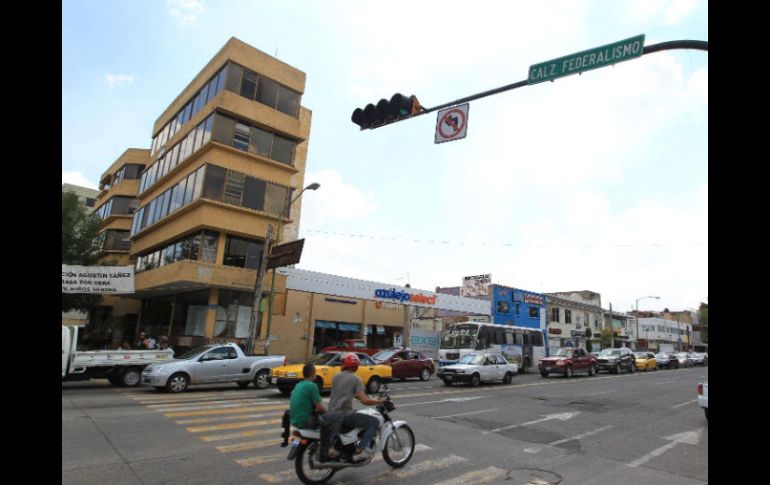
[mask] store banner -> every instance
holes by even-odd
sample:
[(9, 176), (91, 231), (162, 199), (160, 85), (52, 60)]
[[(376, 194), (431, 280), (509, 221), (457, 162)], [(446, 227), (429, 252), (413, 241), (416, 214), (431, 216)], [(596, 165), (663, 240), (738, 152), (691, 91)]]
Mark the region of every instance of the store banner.
[(133, 294), (135, 290), (135, 281), (134, 266), (82, 266), (62, 264), (62, 293), (75, 294)]
[(491, 274), (482, 274), (484, 275), (467, 276), (463, 278), (463, 284), (460, 290), (460, 296), (466, 297), (481, 296), (488, 296), (488, 288), (491, 283)]
[(410, 343), (409, 347), (414, 350), (423, 354), (428, 357), (438, 361), (438, 353), (440, 341), (440, 332), (429, 331), (427, 330), (412, 329), (410, 337)]

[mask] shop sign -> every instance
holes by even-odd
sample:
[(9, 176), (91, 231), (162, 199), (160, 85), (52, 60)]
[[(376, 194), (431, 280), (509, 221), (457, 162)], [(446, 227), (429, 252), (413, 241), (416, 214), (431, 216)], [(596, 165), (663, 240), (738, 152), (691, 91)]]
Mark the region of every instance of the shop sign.
[(62, 264), (62, 293), (73, 294), (133, 294), (135, 290), (135, 281), (134, 266), (83, 266)]
[(544, 299), (542, 296), (538, 295), (528, 294), (524, 294), (524, 302), (527, 303), (541, 305), (544, 303)]
[(422, 294), (412, 294), (402, 291), (397, 291), (393, 288), (389, 289), (379, 289), (375, 290), (375, 297), (394, 300), (401, 302), (422, 303), (422, 304), (435, 305), (437, 296), (429, 296)]
[(552, 327), (548, 329), (548, 333), (557, 335), (562, 333), (562, 331), (560, 328), (556, 328)]

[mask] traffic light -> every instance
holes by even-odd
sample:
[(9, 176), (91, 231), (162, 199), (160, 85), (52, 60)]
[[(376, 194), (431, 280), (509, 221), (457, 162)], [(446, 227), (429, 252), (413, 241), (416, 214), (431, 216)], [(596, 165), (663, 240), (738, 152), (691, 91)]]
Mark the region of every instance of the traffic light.
[(410, 117), (422, 110), (422, 106), (414, 95), (408, 97), (398, 93), (391, 97), (390, 101), (382, 99), (375, 105), (370, 103), (364, 109), (358, 108), (352, 113), (351, 120), (362, 129), (373, 128), (381, 126), (387, 123)]

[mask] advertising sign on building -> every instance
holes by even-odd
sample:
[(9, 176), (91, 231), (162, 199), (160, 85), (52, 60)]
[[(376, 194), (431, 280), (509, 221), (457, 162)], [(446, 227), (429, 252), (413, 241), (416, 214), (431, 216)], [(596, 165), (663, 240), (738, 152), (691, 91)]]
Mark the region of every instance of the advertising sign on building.
[(460, 296), (466, 297), (467, 296), (488, 296), (488, 287), (491, 283), (491, 274), (482, 274), (484, 275), (469, 276), (463, 277), (463, 284), (460, 290)]
[(410, 342), (409, 347), (414, 350), (423, 354), (428, 357), (438, 361), (438, 352), (440, 341), (440, 333), (432, 331), (417, 329), (413, 329), (410, 336)]
[(134, 266), (88, 266), (66, 265), (62, 264), (62, 293), (75, 294), (133, 294), (135, 290), (135, 281)]

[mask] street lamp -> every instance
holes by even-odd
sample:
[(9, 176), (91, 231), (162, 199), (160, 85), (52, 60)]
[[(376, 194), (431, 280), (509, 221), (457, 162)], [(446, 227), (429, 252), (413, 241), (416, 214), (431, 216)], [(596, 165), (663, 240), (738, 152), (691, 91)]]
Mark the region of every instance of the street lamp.
[[(283, 218), (289, 218), (290, 207), (295, 203), (306, 190), (316, 190), (321, 187), (319, 183), (312, 183), (307, 186), (288, 203), (282, 212), (279, 221), (278, 229), (275, 240), (271, 246), (280, 241)], [(268, 314), (266, 338), (265, 351), (265, 355), (268, 355), (270, 343), (270, 333), (272, 317), (272, 311), (275, 289), (275, 273), (277, 268), (273, 268), (271, 280), (271, 285), (268, 303)]]
[(641, 297), (636, 299), (635, 310), (636, 308), (636, 314), (637, 326), (636, 324), (637, 329), (636, 334), (638, 340), (639, 332), (639, 324), (638, 305), (639, 301), (646, 299), (658, 299), (659, 301), (660, 297), (658, 296), (644, 296), (646, 297)]

